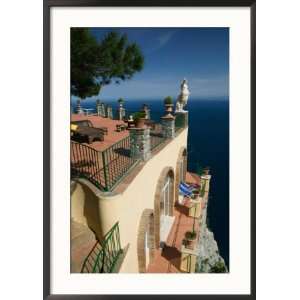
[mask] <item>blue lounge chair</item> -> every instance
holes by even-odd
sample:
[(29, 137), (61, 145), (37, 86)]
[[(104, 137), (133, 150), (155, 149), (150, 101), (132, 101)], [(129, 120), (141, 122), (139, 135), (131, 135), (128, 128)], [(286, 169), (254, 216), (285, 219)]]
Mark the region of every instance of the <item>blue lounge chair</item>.
[(179, 193), (184, 196), (189, 197), (192, 195), (193, 188), (186, 184), (181, 182), (179, 186)]
[(181, 182), (182, 186), (183, 186), (187, 189), (191, 190), (192, 192), (194, 190), (194, 186), (193, 185), (189, 185), (183, 182)]

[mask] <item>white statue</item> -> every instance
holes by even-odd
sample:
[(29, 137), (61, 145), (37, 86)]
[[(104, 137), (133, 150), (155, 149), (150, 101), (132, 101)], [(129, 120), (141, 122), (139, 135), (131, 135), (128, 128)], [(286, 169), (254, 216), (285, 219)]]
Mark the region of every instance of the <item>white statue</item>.
[(128, 121), (133, 122), (134, 120), (132, 115), (130, 115)]
[(179, 95), (178, 96), (176, 104), (176, 112), (184, 112), (185, 110), (183, 109), (186, 105), (188, 101), (188, 98), (190, 93), (188, 87), (187, 81), (188, 80), (184, 79), (181, 84), (181, 90)]

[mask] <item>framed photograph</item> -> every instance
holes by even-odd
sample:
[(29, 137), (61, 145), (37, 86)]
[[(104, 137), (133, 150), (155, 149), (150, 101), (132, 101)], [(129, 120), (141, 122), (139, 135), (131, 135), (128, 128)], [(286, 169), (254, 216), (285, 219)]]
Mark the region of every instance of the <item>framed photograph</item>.
[(97, 299), (102, 297), (107, 299), (153, 297), (215, 299), (255, 299), (255, 80), (255, 1), (238, 0), (208, 1), (44, 0), (44, 298), (63, 299)]

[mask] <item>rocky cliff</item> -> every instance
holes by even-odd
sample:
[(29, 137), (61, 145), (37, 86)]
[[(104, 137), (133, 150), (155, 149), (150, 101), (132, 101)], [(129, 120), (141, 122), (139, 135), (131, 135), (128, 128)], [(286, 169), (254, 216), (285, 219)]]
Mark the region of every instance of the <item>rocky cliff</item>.
[(203, 208), (202, 213), (200, 220), (199, 246), (199, 254), (197, 260), (197, 265), (196, 272), (201, 273), (227, 273), (228, 269), (226, 266), (224, 259), (220, 256), (218, 246), (216, 241), (215, 241), (213, 232), (208, 229), (207, 224), (207, 201), (208, 195), (206, 194), (205, 204)]
[(220, 256), (218, 247), (217, 243), (214, 238), (214, 234), (206, 227), (201, 231), (200, 235), (199, 248), (199, 254), (197, 262), (197, 272), (202, 273), (224, 273), (228, 272), (224, 259)]

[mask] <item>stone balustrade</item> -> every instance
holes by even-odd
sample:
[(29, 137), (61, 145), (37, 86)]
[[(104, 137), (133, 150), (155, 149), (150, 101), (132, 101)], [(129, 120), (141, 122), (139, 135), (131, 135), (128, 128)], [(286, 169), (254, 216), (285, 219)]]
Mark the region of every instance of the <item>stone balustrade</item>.
[(150, 134), (150, 128), (146, 127), (144, 128), (131, 128), (129, 129), (130, 135), (130, 154), (132, 158), (137, 159), (141, 159), (145, 161), (149, 159), (151, 156)]

